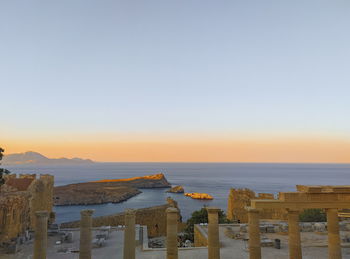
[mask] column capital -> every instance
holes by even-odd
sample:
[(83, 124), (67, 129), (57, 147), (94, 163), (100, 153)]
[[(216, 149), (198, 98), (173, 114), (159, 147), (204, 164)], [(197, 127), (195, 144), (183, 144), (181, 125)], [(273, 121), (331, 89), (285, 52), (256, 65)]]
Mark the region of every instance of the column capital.
[(81, 216), (92, 216), (92, 215), (94, 212), (94, 210), (90, 209), (84, 209), (86, 210), (81, 210), (80, 212)]
[(37, 217), (48, 217), (48, 215), (49, 215), (47, 211), (36, 211), (35, 214)]
[(209, 214), (210, 213), (218, 213), (220, 210), (220, 208), (214, 207), (208, 207), (206, 208)]
[(178, 209), (173, 207), (170, 207), (166, 209), (166, 213), (177, 213), (180, 211)]

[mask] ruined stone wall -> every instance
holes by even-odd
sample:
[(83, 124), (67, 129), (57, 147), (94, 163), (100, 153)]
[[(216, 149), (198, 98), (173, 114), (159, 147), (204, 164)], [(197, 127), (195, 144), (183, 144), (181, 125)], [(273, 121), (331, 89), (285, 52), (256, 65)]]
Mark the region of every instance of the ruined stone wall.
[(29, 229), (34, 229), (35, 223), (35, 211), (44, 210), (52, 213), (53, 197), (53, 190), (54, 180), (53, 176), (47, 175), (42, 175), (37, 179), (35, 174), (31, 175), (25, 174), (18, 177), (14, 174), (5, 177), (5, 184), (2, 185), (0, 189), (0, 242), (6, 242), (22, 234)]
[(228, 219), (234, 221), (234, 220), (238, 220), (243, 223), (244, 222), (248, 222), (248, 215), (246, 210), (245, 207), (250, 206), (250, 200), (255, 198), (256, 197), (255, 193), (251, 190), (247, 189), (237, 189), (231, 188), (230, 191), (228, 199), (228, 203), (227, 216)]
[[(274, 199), (274, 195), (269, 193), (260, 193), (256, 196), (255, 192), (249, 189), (237, 189), (231, 188), (228, 199), (227, 219), (234, 221), (239, 220), (239, 222), (244, 223), (248, 223), (248, 214), (245, 208), (250, 206), (251, 199)], [(260, 214), (260, 219), (274, 219), (287, 220), (287, 214), (284, 209), (263, 209)]]
[(54, 177), (50, 175), (40, 175), (40, 177), (34, 181), (32, 183), (29, 187), (28, 190), (31, 196), (29, 201), (31, 210), (30, 217), (31, 225), (31, 229), (34, 229), (36, 224), (35, 219), (35, 211), (48, 211), (51, 215), (51, 219), (53, 214), (51, 214), (53, 206), (53, 195)]
[(203, 247), (207, 246), (207, 242), (208, 236), (207, 238), (207, 233), (203, 232), (205, 231), (197, 225), (195, 223), (194, 228), (194, 246), (197, 247)]
[[(172, 200), (168, 200), (168, 203), (164, 205), (147, 208), (139, 209), (136, 210), (136, 224), (145, 225), (147, 226), (148, 234), (149, 237), (153, 237), (162, 236), (166, 235), (166, 209), (169, 207), (177, 206), (177, 203)], [(124, 213), (115, 214), (106, 216), (96, 217), (92, 220), (93, 227), (106, 226), (113, 226), (124, 225), (124, 217), (125, 219)], [(80, 221), (75, 221), (73, 222), (61, 223), (61, 228), (78, 228), (80, 224)], [(179, 224), (180, 222), (180, 216), (179, 218)]]
[(6, 193), (2, 192), (0, 194), (0, 243), (8, 241), (22, 233), (26, 230), (30, 228), (30, 210), (28, 200), (30, 195), (26, 192), (18, 192), (14, 191)]

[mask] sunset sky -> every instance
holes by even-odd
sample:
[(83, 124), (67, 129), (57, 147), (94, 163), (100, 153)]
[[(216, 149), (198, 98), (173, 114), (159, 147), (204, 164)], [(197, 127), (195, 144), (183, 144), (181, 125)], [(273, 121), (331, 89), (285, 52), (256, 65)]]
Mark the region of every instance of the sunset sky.
[(12, 1), (0, 1), (0, 145), (7, 153), (37, 151), (49, 157), (82, 157), (98, 161), (277, 162), (319, 162), (350, 163), (350, 26), (350, 1), (279, 1), (210, 1), (202, 0), (152, 1), (88, 1), (84, 0), (36, 1)]

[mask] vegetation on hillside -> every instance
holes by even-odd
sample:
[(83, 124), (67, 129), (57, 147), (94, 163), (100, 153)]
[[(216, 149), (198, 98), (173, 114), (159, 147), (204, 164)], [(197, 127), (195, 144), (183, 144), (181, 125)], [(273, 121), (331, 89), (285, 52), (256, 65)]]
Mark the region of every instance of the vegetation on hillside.
[(305, 209), (299, 216), (299, 220), (302, 222), (326, 222), (327, 220), (326, 213), (321, 209)]
[[(184, 228), (185, 234), (185, 238), (189, 240), (194, 241), (194, 225), (197, 224), (204, 223), (208, 223), (208, 213), (206, 207), (204, 207), (201, 209), (193, 212), (190, 218), (187, 220), (185, 230)], [(223, 210), (219, 210), (219, 224), (227, 223), (231, 222), (227, 219), (225, 214)]]
[[(0, 184), (1, 186), (4, 182), (3, 176), (4, 174), (8, 174), (11, 172), (6, 169), (0, 168)], [(3, 152), (4, 154), (4, 149), (0, 147), (0, 161), (1, 161), (4, 155)], [(0, 164), (1, 166), (1, 162)]]

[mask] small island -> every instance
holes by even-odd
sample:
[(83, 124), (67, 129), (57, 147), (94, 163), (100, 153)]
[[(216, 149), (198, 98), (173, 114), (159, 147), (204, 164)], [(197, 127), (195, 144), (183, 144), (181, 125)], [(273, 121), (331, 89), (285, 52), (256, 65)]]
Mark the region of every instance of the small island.
[(170, 184), (162, 173), (149, 175), (124, 179), (107, 179), (83, 183), (65, 185), (63, 186), (58, 186), (54, 188), (54, 205), (84, 205), (93, 204), (114, 203), (118, 203), (126, 200), (140, 193), (139, 188), (168, 188), (172, 186)]
[(175, 186), (171, 188), (166, 192), (170, 193), (184, 193), (184, 189), (183, 187), (179, 185), (180, 186)]
[(210, 195), (205, 193), (185, 193), (184, 195), (192, 198), (193, 199), (209, 200), (213, 200), (214, 199), (213, 196)]

